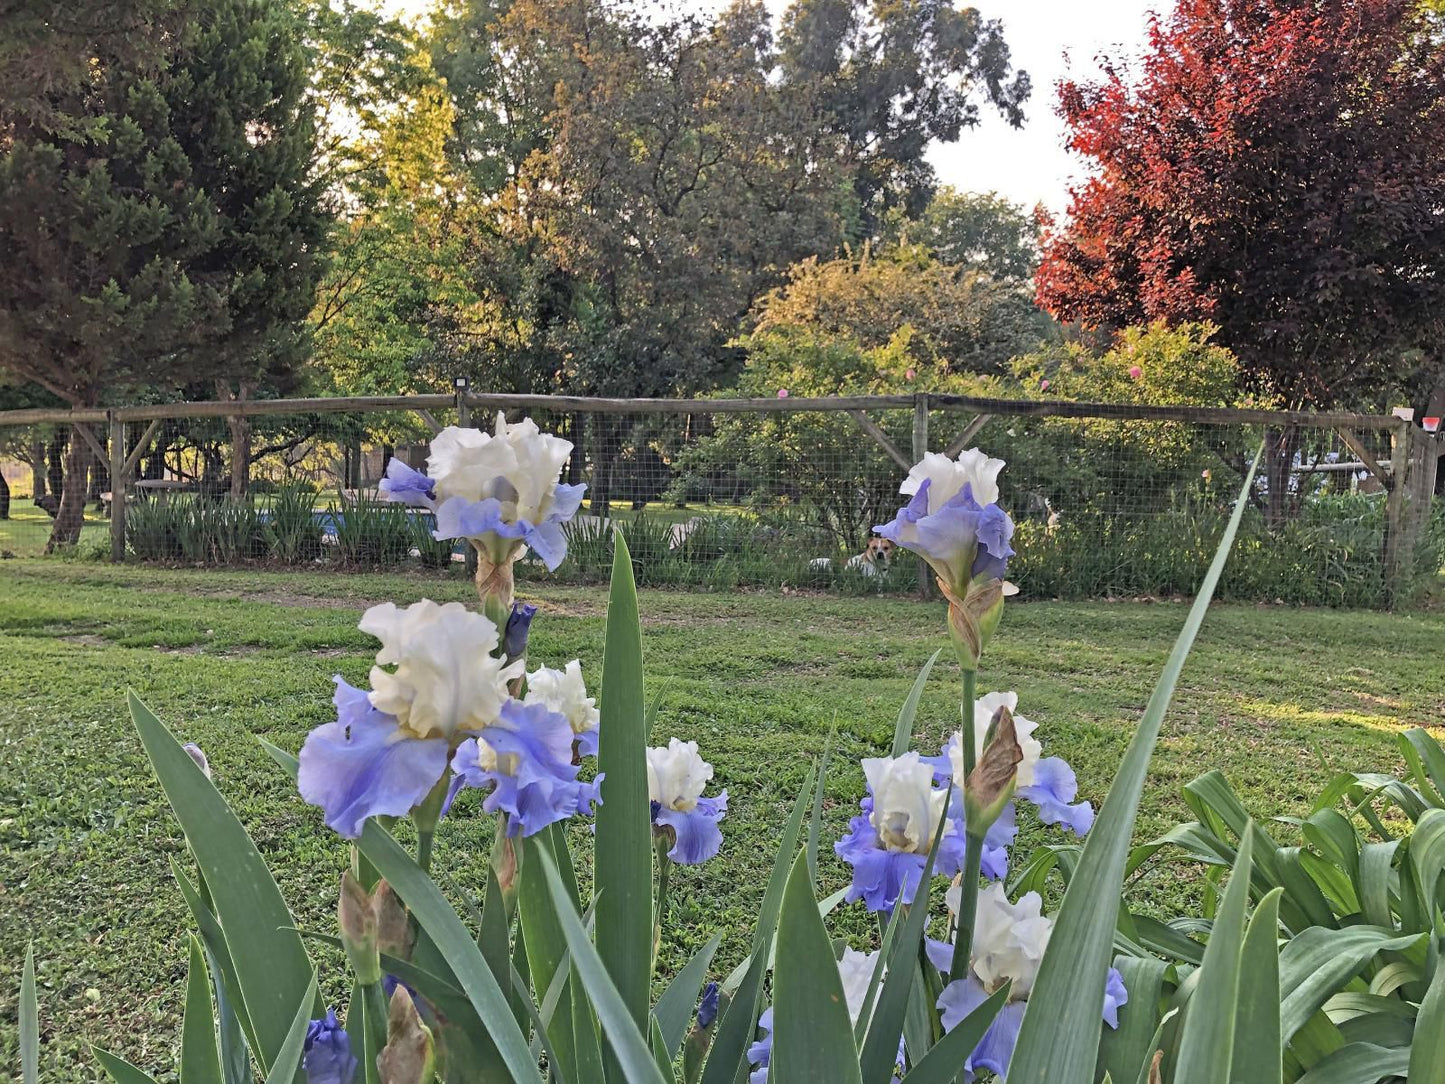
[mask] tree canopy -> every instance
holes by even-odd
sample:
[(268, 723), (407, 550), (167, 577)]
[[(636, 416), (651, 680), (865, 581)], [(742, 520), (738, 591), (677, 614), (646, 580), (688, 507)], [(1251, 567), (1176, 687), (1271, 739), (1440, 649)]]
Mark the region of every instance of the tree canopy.
[(1179, 322), (1208, 319), (1219, 326), (1219, 340), (1236, 352), (1253, 384), (1290, 404), (1329, 405), (1383, 394), (1422, 366), (1437, 366), (1445, 298), (1445, 55), (1435, 26), (1414, 0), (1180, 0), (1170, 18), (1154, 20), (1139, 70), (1109, 64), (1098, 83), (1064, 82), (1059, 105), (1074, 148), (1094, 169), (1072, 196), (1067, 219), (1048, 234), (1038, 278), (1038, 298), (1058, 318), (1117, 329), (1158, 319)]

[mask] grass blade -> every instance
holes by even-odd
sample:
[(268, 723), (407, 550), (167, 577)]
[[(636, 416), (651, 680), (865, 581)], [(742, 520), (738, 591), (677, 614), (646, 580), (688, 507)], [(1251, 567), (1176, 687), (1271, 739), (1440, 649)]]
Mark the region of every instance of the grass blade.
[(622, 1075), (618, 1078), (633, 1084), (667, 1084), (657, 1067), (647, 1035), (634, 1021), (630, 1009), (608, 972), (599, 952), (589, 939), (579, 917), (569, 904), (566, 888), (549, 853), (540, 850), (534, 853), (542, 865), (551, 902), (557, 913), (574, 968), (608, 1038), (608, 1047)]
[(1236, 1016), (1233, 1063), (1229, 1076), (1230, 1084), (1282, 1084), (1283, 1060), (1270, 1052), (1281, 1050), (1278, 929), (1281, 888), (1275, 888), (1262, 899), (1251, 918), (1242, 948), (1238, 1006)]
[(222, 1084), (221, 1065), (211, 998), (211, 984), (200, 940), (191, 934), (189, 967), (185, 999), (180, 1056), (181, 1078), (187, 1084)]
[(27, 947), (22, 974), (19, 1009), (19, 1041), (21, 1060), (21, 1074), (22, 1084), (39, 1084), (39, 1023), (38, 1004), (35, 975), (33, 943)]
[(777, 959), (774, 981), (774, 1021), (771, 1078), (793, 1084), (861, 1084), (862, 1077), (840, 976), (829, 936), (818, 912), (805, 857), (801, 854), (795, 861), (787, 883), (779, 921)]
[(1224, 896), (1207, 943), (1196, 986), (1184, 1012), (1175, 1080), (1176, 1084), (1229, 1084), (1233, 1059), (1246, 909), (1252, 865), (1252, 834), (1246, 831)]
[(646, 1034), (650, 1006), (651, 946), (653, 919), (650, 808), (646, 770), (646, 732), (640, 621), (632, 562), (625, 539), (617, 533), (606, 625), (600, 707), (599, 772), (604, 775), (601, 806), (597, 810), (594, 848), (597, 901), (598, 954), (639, 1034)]
[(1077, 869), (1068, 884), (1054, 930), (1028, 1003), (1010, 1070), (1010, 1084), (1090, 1084), (1095, 1067), (1101, 1032), (1099, 1014), (1119, 911), (1121, 886), (1135, 820), (1151, 755), (1178, 679), (1201, 626), (1239, 526), (1260, 456), (1257, 452), (1213, 560), (1084, 847)]
[(129, 695), (131, 714), (154, 770), (185, 835), (212, 898), (215, 914), (227, 943), (246, 1017), (254, 1030), (255, 1055), (268, 1071), (289, 1032), (296, 1006), (310, 982), (314, 970), (277, 885), (248, 834), (217, 789), (168, 730), (133, 694)]

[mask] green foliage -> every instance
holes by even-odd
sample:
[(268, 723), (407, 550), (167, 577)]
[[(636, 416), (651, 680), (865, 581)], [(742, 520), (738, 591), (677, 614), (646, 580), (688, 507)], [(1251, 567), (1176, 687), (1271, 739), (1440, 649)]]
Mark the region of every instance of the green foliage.
[[(9, 255), (0, 277), (0, 367), (37, 382), (78, 407), (138, 384), (180, 384), (214, 376), (252, 378), (295, 362), (295, 327), (309, 307), (325, 218), (309, 173), (314, 135), (304, 64), (291, 15), (278, 4), (209, 0), (187, 22), (172, 51), (158, 67), (106, 66), (83, 95), (58, 86), (55, 106), (69, 121), (55, 130), (29, 129), (13, 142), (0, 162), (0, 236)], [(64, 221), (71, 243), (62, 251), (50, 244), (51, 225)]]
[(998, 280), (1030, 285), (1039, 260), (1038, 226), (1034, 216), (1023, 206), (1013, 203), (995, 192), (983, 193), (961, 192), (948, 186), (941, 187), (918, 218), (911, 221), (898, 216), (888, 222), (889, 227), (909, 240), (922, 245), (941, 263), (982, 272)]
[[(760, 338), (771, 332), (797, 331), (825, 342), (850, 345), (866, 353), (895, 347), (890, 381), (896, 389), (904, 383), (905, 370), (914, 370), (913, 390), (949, 390), (950, 378), (1006, 372), (1010, 358), (1038, 347), (1052, 336), (1052, 322), (1036, 309), (1026, 287), (964, 261), (946, 257), (910, 236), (906, 242), (882, 245), (830, 260), (808, 259), (790, 269), (787, 282), (758, 302), (756, 331), (742, 342), (753, 366)], [(817, 387), (798, 387), (794, 393), (829, 394), (821, 389), (833, 381), (825, 372), (816, 379)], [(863, 394), (866, 388), (851, 381), (835, 390)]]

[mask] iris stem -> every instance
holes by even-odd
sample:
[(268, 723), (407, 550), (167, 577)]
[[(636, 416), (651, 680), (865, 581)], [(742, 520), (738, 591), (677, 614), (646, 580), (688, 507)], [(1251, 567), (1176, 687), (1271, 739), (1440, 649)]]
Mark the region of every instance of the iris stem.
[(430, 869), (433, 844), (435, 834), (433, 829), (425, 829), (418, 832), (417, 856), (417, 864), (423, 872), (429, 873)]
[[(954, 950), (949, 970), (950, 981), (964, 977), (969, 965), (977, 905), (983, 838), (968, 832), (966, 836), (965, 862), (960, 885), (960, 903), (955, 934)], [(963, 669), (962, 725), (961, 738), (965, 780), (974, 769), (976, 758), (975, 714), (976, 688), (976, 670)]]
[(660, 951), (662, 931), (667, 911), (667, 899), (670, 881), (670, 870), (674, 862), (667, 856), (670, 845), (665, 834), (654, 837), (654, 848), (658, 861), (658, 882), (652, 958), (652, 963), (655, 970)]

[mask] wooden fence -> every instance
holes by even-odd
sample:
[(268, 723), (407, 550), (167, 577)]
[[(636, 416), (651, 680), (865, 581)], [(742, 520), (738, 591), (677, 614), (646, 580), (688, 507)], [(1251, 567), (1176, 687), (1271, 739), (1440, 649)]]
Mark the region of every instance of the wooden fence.
[[(73, 411), (27, 410), (0, 412), (0, 427), (68, 425), (111, 470), (111, 560), (123, 561), (126, 547), (126, 496), (142, 456), (165, 420), (408, 411), (434, 432), (440, 429), (435, 412), (454, 409), (461, 425), (469, 425), (473, 411), (515, 409), (610, 415), (698, 415), (844, 412), (904, 471), (929, 449), (929, 415), (936, 410), (969, 416), (945, 451), (954, 456), (972, 441), (985, 424), (997, 417), (1091, 419), (1261, 427), (1265, 433), (1307, 428), (1332, 430), (1357, 459), (1310, 469), (1367, 471), (1386, 493), (1387, 522), (1383, 540), (1385, 563), (1392, 585), (1410, 582), (1416, 542), (1427, 520), (1436, 483), (1439, 459), (1445, 452), (1445, 435), (1424, 433), (1414, 422), (1392, 415), (1071, 402), (1048, 400), (1011, 400), (924, 393), (910, 395), (744, 399), (622, 399), (530, 394), (458, 394), (187, 402)], [(869, 414), (882, 410), (912, 410), (913, 424), (907, 455)], [(1389, 457), (1375, 455), (1362, 437), (1363, 433), (1388, 434)], [(136, 440), (131, 426), (144, 427)], [(1380, 447), (1386, 437), (1376, 435), (1373, 442)], [(94, 432), (103, 426), (108, 440)]]

